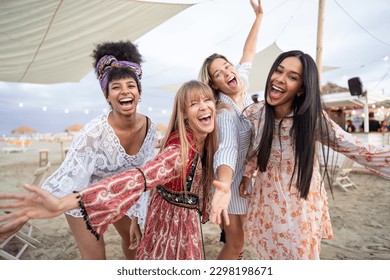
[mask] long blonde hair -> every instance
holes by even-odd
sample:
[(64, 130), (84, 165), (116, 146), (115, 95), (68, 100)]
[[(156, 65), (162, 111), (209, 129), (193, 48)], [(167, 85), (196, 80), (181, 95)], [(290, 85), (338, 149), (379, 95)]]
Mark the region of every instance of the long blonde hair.
[(233, 66), (233, 64), (223, 55), (216, 53), (214, 53), (205, 59), (201, 67), (198, 77), (199, 80), (204, 83), (210, 86), (213, 92), (214, 97), (216, 101), (217, 112), (223, 109), (233, 110), (233, 108), (227, 104), (222, 102), (218, 101), (220, 90), (213, 87), (214, 83), (211, 75), (209, 71), (209, 69), (214, 60), (219, 58), (224, 60)]
[[(193, 149), (188, 140), (187, 133), (187, 129), (191, 129), (185, 121), (185, 117), (187, 114), (187, 109), (192, 100), (198, 100), (202, 97), (206, 97), (209, 98), (215, 102), (212, 90), (207, 84), (192, 79), (191, 81), (184, 83), (180, 88), (176, 94), (173, 107), (171, 118), (168, 126), (166, 135), (162, 142), (161, 151), (164, 147), (169, 137), (173, 132), (178, 131), (180, 142), (180, 151), (182, 166), (183, 187), (186, 179), (186, 170), (188, 158), (188, 150)], [(206, 136), (204, 148), (207, 152), (205, 164), (203, 168), (205, 172), (204, 181), (209, 187), (214, 179), (213, 158), (218, 146), (218, 133), (217, 128), (216, 117), (214, 114), (214, 130)]]

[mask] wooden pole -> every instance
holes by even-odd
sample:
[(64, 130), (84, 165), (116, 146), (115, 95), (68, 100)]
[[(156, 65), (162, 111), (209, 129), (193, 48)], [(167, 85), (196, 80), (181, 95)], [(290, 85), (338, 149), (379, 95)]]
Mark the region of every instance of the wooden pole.
[(322, 76), (322, 60), (323, 40), (323, 28), (324, 18), (325, 4), (325, 0), (319, 0), (318, 16), (317, 31), (317, 36), (316, 57), (316, 62), (319, 74), (319, 84), (321, 90)]
[(61, 163), (64, 159), (64, 153), (63, 142), (64, 141), (60, 140), (60, 144), (61, 154)]
[[(323, 32), (324, 12), (325, 0), (319, 0), (318, 16), (317, 23), (317, 35), (316, 56), (316, 62), (318, 70), (318, 80), (320, 91), (321, 93), (322, 91), (322, 85), (321, 87), (322, 81), (321, 82), (322, 76), (322, 54), (323, 36)], [(320, 147), (319, 142), (317, 142), (316, 147), (317, 150), (318, 152)], [(318, 156), (318, 160), (319, 166), (321, 166), (320, 161), (320, 156)], [(317, 151), (317, 155), (320, 155), (319, 154)]]
[(364, 107), (364, 115), (365, 113), (364, 122), (364, 132), (367, 133), (369, 132), (369, 115), (368, 98), (368, 94), (366, 91), (364, 98), (365, 98)]

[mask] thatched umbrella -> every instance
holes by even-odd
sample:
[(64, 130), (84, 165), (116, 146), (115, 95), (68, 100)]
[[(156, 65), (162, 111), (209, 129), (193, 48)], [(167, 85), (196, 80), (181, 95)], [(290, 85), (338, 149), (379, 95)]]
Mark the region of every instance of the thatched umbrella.
[(35, 133), (36, 131), (35, 129), (25, 125), (23, 125), (11, 131), (12, 134), (28, 134)]
[(158, 125), (157, 123), (156, 130), (164, 133), (165, 133), (167, 129), (167, 126), (165, 124), (159, 123)]
[(156, 136), (159, 140), (160, 139), (165, 136), (165, 135), (167, 131), (167, 126), (165, 124), (159, 123), (158, 125), (157, 123), (156, 130)]
[(80, 131), (83, 127), (85, 125), (79, 124), (75, 124), (65, 129), (65, 132), (71, 133), (72, 132), (76, 132)]

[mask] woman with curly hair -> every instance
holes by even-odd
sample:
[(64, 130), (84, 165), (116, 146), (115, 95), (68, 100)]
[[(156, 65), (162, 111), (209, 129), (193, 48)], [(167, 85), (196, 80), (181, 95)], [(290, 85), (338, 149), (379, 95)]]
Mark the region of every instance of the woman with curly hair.
[[(148, 117), (137, 112), (137, 106), (141, 99), (142, 92), (141, 83), (142, 71), (141, 66), (142, 58), (136, 46), (127, 40), (118, 42), (108, 42), (97, 45), (93, 53), (93, 65), (104, 96), (111, 109), (107, 114), (103, 114), (93, 119), (85, 125), (75, 138), (62, 164), (52, 175), (47, 178), (42, 187), (57, 197), (61, 198), (75, 191), (80, 191), (92, 184), (96, 183), (105, 178), (129, 169), (143, 166), (147, 160), (154, 156), (154, 145), (156, 126)], [(98, 241), (87, 229), (80, 209), (66, 211), (65, 216), (78, 246), (82, 259), (106, 259), (105, 246), (103, 235)], [(133, 230), (140, 234), (137, 222), (143, 223), (146, 214), (148, 195), (147, 192), (135, 206), (113, 224), (121, 237), (123, 253), (127, 259), (134, 259), (136, 250), (130, 250), (130, 236), (129, 229), (131, 225), (137, 229)]]

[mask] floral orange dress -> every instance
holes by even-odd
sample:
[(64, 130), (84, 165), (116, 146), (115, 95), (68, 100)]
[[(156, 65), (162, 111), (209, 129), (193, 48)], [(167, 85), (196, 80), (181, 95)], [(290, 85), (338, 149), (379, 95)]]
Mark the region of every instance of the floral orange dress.
[[(319, 170), (319, 164), (315, 164), (309, 193), (306, 200), (300, 197), (296, 187), (296, 181), (289, 185), (292, 174), (294, 162), (294, 144), (289, 132), (292, 126), (292, 118), (287, 118), (275, 120), (275, 129), (270, 158), (265, 172), (257, 172), (253, 189), (254, 196), (250, 199), (247, 220), (245, 227), (246, 236), (257, 251), (259, 259), (319, 259), (321, 239), (333, 239), (333, 235), (328, 208), (327, 195)], [(335, 150), (354, 160), (379, 175), (390, 178), (390, 148), (378, 148), (362, 142), (346, 132), (335, 123), (327, 116), (327, 125), (330, 132), (329, 139)], [(254, 137), (252, 147), (258, 147), (263, 130), (265, 112), (264, 101), (250, 106), (249, 111), (249, 117), (254, 128)], [(246, 164), (245, 176), (251, 179), (256, 167), (256, 156)]]
[(188, 137), (191, 147), (188, 151), (188, 158), (186, 172), (185, 191), (181, 174), (180, 140), (177, 133), (173, 133), (168, 140), (163, 151), (152, 160), (148, 161), (144, 167), (127, 171), (102, 180), (81, 191), (80, 205), (88, 227), (97, 238), (107, 229), (108, 225), (120, 219), (137, 200), (145, 190), (152, 189), (148, 208), (143, 237), (137, 251), (137, 259), (168, 260), (200, 259), (204, 258), (201, 230), (201, 222), (206, 222), (209, 216), (210, 186), (205, 186), (202, 179), (203, 175), (202, 161), (196, 150), (195, 139), (189, 130)]

